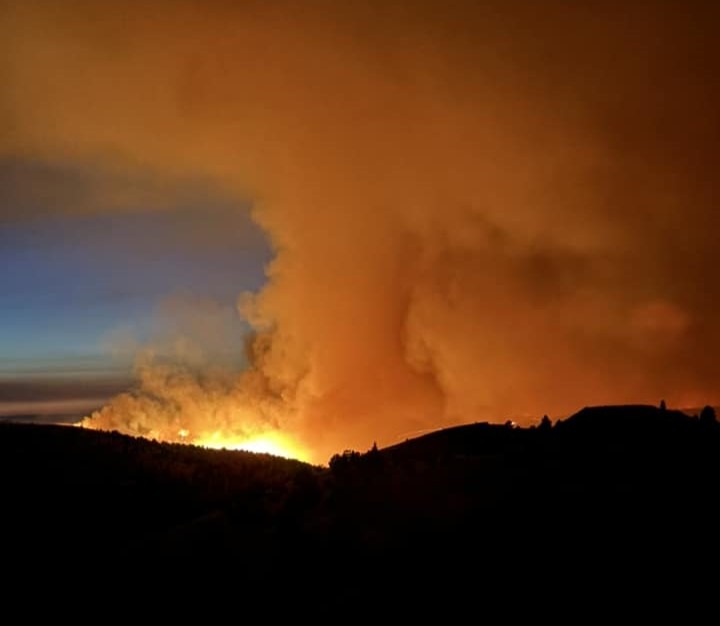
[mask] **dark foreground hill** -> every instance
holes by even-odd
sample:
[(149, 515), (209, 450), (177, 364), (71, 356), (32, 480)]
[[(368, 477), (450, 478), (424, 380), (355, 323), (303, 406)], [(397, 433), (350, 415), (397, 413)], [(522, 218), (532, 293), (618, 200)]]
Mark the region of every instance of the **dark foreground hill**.
[(176, 570), (190, 577), (217, 571), (250, 594), (278, 593), (308, 597), (322, 589), (316, 610), (368, 603), (417, 604), (417, 598), (442, 602), (461, 593), (466, 602), (487, 584), (549, 584), (567, 587), (600, 574), (615, 585), (657, 578), (685, 580), (709, 563), (716, 570), (720, 483), (720, 425), (707, 413), (702, 420), (648, 406), (586, 408), (565, 421), (533, 428), (474, 424), (439, 431), (386, 449), (338, 454), (327, 469), (265, 455), (162, 444), (113, 434), (56, 426), (0, 423), (1, 530), (4, 564), (32, 561), (37, 568), (72, 563), (95, 572), (111, 568), (145, 573)]

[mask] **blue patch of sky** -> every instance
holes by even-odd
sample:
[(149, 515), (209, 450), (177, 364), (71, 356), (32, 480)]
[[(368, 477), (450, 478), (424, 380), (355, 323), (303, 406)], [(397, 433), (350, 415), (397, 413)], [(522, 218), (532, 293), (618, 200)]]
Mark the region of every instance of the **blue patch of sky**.
[[(264, 281), (264, 267), (272, 254), (261, 230), (251, 222), (246, 207), (209, 201), (165, 210), (133, 210), (107, 214), (38, 216), (33, 219), (0, 223), (0, 370), (66, 367), (95, 358), (105, 359), (107, 335), (119, 328), (129, 330), (141, 340), (151, 331), (155, 307), (165, 297), (181, 294), (210, 298), (221, 303), (233, 303), (241, 290), (258, 290)], [(111, 361), (102, 361), (110, 368)]]

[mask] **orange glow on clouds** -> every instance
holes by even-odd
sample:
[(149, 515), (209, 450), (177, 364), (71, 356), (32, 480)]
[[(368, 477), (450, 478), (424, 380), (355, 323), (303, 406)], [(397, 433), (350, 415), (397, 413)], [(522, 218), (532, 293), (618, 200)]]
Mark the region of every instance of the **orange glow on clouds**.
[[(0, 20), (3, 57), (2, 119), (12, 119), (11, 132), (2, 135), (2, 154), (71, 162), (88, 159), (98, 167), (140, 163), (150, 179), (200, 178), (242, 203), (252, 202), (252, 217), (267, 234), (276, 253), (260, 291), (240, 294), (238, 310), (253, 331), (242, 346), (249, 368), (236, 377), (217, 372), (180, 341), (177, 367), (152, 357), (140, 363), (137, 386), (85, 420), (94, 427), (169, 441), (276, 450), (298, 457), (300, 453), (274, 434), (279, 430), (307, 445), (315, 461), (341, 450), (389, 444), (401, 433), (502, 416), (566, 414), (586, 404), (669, 401), (696, 396), (717, 404), (720, 348), (718, 257), (718, 111), (717, 63), (696, 61), (719, 59), (711, 12), (692, 0), (649, 13), (641, 3), (544, 3), (540, 13), (533, 2), (417, 2), (330, 3), (250, 2), (67, 3), (14, 1)], [(200, 327), (221, 335), (207, 312)]]

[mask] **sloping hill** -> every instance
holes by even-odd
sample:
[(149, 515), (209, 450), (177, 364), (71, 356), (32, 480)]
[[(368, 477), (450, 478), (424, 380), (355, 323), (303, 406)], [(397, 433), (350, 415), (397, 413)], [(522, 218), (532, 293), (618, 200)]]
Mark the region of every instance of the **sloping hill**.
[(0, 528), (6, 564), (32, 555), (35, 563), (81, 561), (99, 571), (109, 562), (150, 572), (182, 571), (191, 562), (195, 572), (229, 571), (233, 581), (247, 593), (310, 599), (321, 587), (323, 603), (313, 608), (330, 612), (341, 606), (376, 606), (399, 601), (398, 580), (416, 596), (436, 602), (473, 598), (474, 589), (516, 576), (541, 580), (550, 562), (556, 571), (572, 572), (572, 582), (602, 571), (613, 580), (633, 584), (637, 576), (670, 575), (677, 566), (687, 571), (720, 552), (716, 530), (720, 520), (715, 504), (720, 485), (720, 424), (646, 406), (585, 408), (564, 421), (535, 428), (474, 424), (439, 431), (385, 449), (336, 455), (327, 469), (253, 453), (212, 451), (66, 427), (0, 424), (0, 484), (3, 507)]
[[(71, 552), (76, 557), (112, 558), (149, 546), (159, 553), (178, 549), (171, 543), (180, 541), (185, 535), (197, 537), (197, 520), (214, 520), (215, 526), (232, 525), (231, 518), (238, 513), (261, 520), (272, 514), (274, 507), (286, 497), (298, 476), (319, 471), (304, 463), (263, 454), (244, 452), (208, 450), (191, 446), (166, 444), (122, 435), (62, 426), (9, 423), (0, 423), (0, 488), (4, 512), (0, 519), (0, 533), (15, 538), (15, 546), (21, 554), (32, 551), (42, 555)], [(193, 546), (189, 542), (181, 548), (185, 554), (193, 553)]]

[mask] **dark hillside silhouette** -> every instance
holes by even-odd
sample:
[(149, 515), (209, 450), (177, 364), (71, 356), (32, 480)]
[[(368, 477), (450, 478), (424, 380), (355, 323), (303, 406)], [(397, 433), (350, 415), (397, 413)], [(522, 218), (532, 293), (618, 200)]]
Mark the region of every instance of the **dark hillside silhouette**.
[(6, 540), (5, 563), (32, 558), (44, 564), (72, 561), (93, 567), (141, 567), (143, 572), (171, 570), (225, 572), (247, 592), (293, 594), (306, 599), (322, 588), (323, 602), (313, 610), (332, 612), (338, 607), (399, 602), (399, 586), (439, 604), (463, 590), (470, 599), (477, 588), (503, 579), (546, 580), (549, 570), (568, 573), (567, 585), (606, 571), (615, 585), (691, 571), (718, 555), (716, 500), (720, 489), (720, 426), (708, 410), (699, 416), (643, 405), (586, 408), (555, 424), (548, 418), (529, 428), (481, 423), (440, 430), (387, 448), (338, 453), (325, 469), (266, 455), (162, 444), (120, 435), (56, 426), (0, 424), (0, 479), (3, 507), (0, 532)]

